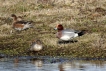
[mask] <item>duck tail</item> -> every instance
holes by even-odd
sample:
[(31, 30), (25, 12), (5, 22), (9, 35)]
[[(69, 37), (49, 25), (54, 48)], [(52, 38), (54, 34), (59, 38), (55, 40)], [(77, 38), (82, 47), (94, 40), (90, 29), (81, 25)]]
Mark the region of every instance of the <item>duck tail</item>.
[(83, 30), (79, 32), (78, 35), (79, 36), (81, 36), (85, 34), (85, 30)]

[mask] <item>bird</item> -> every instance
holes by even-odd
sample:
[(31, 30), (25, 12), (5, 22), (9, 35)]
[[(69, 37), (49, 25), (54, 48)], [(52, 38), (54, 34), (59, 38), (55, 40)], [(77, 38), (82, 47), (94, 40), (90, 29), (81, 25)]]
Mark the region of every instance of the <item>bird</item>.
[(62, 24), (58, 24), (55, 29), (54, 27), (54, 29), (59, 31), (56, 33), (56, 37), (59, 38), (59, 43), (64, 42), (68, 42), (72, 41), (73, 38), (84, 35), (86, 32), (86, 30), (83, 30), (79, 31), (81, 30), (68, 29), (64, 29), (63, 25)]
[(33, 40), (31, 43), (30, 47), (30, 51), (39, 51), (43, 49), (43, 42), (42, 44), (41, 40), (37, 39), (38, 40)]
[(33, 27), (33, 24), (32, 26), (33, 22), (34, 21), (25, 21), (20, 18), (18, 18), (15, 14), (11, 14), (11, 16), (13, 20), (13, 27), (14, 29), (19, 31), (27, 29)]

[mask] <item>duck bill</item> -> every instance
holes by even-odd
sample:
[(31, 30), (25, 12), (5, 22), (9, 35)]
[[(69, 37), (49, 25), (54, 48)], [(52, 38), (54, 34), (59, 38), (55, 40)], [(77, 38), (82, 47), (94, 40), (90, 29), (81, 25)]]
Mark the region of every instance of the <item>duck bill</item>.
[(54, 30), (57, 30), (57, 28), (54, 28)]

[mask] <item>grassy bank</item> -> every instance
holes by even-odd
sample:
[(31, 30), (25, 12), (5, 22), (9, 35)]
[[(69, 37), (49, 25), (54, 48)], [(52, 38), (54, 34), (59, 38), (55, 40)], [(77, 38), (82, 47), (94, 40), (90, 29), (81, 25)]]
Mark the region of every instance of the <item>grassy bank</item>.
[[(105, 10), (106, 4), (106, 0), (90, 0), (86, 1), (82, 0), (81, 1), (73, 0), (75, 1), (67, 0), (68, 1), (60, 0), (38, 0), (40, 1), (34, 0), (19, 0), (15, 1), (9, 0), (8, 1), (0, 0), (0, 7), (1, 5), (0, 14), (0, 52), (3, 53), (13, 56), (14, 55), (36, 55), (45, 56), (43, 55), (50, 56), (60, 56), (79, 57), (102, 57), (102, 58), (106, 57), (106, 32), (106, 8)], [(58, 39), (55, 36), (56, 31), (53, 30), (53, 29), (58, 23), (62, 24), (65, 27), (74, 29), (79, 30), (88, 30), (88, 33), (83, 36), (75, 38), (75, 40), (78, 40), (78, 42), (67, 44), (63, 45), (65, 44), (58, 45), (57, 42)], [(19, 32), (15, 31), (12, 27), (12, 20), (10, 19), (10, 15), (13, 14), (13, 13), (19, 16), (21, 16), (26, 20), (31, 20), (35, 22), (34, 24), (34, 28), (31, 28), (27, 30)], [(35, 39), (39, 39), (42, 40), (44, 47), (44, 49), (38, 52), (29, 52), (29, 49), (31, 41)]]

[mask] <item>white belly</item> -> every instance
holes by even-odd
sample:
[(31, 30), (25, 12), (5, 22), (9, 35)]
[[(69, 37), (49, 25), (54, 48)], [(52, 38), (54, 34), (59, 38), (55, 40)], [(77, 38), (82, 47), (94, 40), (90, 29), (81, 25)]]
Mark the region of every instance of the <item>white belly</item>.
[(59, 39), (67, 41), (70, 40), (70, 37), (66, 35), (63, 36)]
[(66, 41), (72, 40), (74, 38), (78, 36), (78, 34), (76, 33), (72, 33), (70, 34), (65, 34), (59, 39)]
[(24, 29), (20, 28), (15, 28), (15, 30), (16, 30), (20, 31)]

